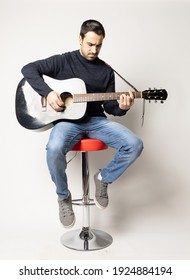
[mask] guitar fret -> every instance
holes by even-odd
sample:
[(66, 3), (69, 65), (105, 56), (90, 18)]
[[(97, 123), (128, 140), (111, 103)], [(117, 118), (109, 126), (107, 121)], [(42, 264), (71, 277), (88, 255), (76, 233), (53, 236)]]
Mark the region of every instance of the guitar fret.
[[(83, 94), (77, 93), (79, 94), (73, 94), (73, 102), (76, 103), (90, 102), (99, 101), (106, 101), (115, 100), (119, 100), (120, 96), (123, 94), (127, 95), (129, 93), (127, 92), (110, 92), (106, 93), (87, 93)], [(142, 98), (142, 92), (132, 92), (134, 96), (134, 98)]]
[(110, 93), (96, 93), (80, 94), (74, 94), (73, 97), (73, 101), (74, 103), (89, 102), (99, 101), (112, 100), (117, 100), (121, 97), (119, 96), (123, 93), (117, 92), (112, 92)]

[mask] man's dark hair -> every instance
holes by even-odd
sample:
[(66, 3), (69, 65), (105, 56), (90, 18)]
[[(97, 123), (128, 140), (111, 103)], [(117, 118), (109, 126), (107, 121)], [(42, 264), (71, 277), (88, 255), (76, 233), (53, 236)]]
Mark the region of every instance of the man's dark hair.
[(103, 25), (99, 22), (95, 20), (89, 19), (91, 20), (85, 20), (87, 21), (83, 22), (82, 27), (81, 25), (80, 35), (82, 38), (83, 39), (86, 33), (90, 31), (92, 31), (96, 33), (98, 35), (102, 35), (104, 39), (105, 35), (105, 31)]

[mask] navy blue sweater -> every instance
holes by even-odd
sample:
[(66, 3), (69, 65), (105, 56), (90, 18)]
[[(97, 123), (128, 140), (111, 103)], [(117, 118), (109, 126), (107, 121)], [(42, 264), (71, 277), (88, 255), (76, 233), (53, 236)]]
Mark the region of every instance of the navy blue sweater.
[[(43, 75), (46, 75), (50, 77), (55, 79), (62, 80), (72, 78), (80, 78), (85, 82), (86, 88), (87, 93), (115, 92), (115, 80), (113, 70), (108, 66), (104, 62), (98, 58), (92, 61), (89, 61), (82, 56), (78, 50), (69, 52), (59, 55), (55, 55), (45, 59), (36, 61), (25, 65), (22, 69), (22, 73), (28, 82), (32, 87), (36, 91), (42, 96), (46, 96), (53, 90), (45, 83), (43, 79)], [(117, 116), (121, 116), (126, 114), (126, 110), (120, 109), (116, 100), (115, 101), (93, 102), (88, 102), (85, 116), (102, 116), (106, 117), (104, 111), (109, 114)]]

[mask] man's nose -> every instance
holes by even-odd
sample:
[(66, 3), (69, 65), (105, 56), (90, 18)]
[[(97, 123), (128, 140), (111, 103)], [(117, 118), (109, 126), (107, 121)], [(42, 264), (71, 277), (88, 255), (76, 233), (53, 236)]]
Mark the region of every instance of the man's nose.
[(97, 52), (97, 47), (96, 46), (92, 46), (92, 51), (95, 55)]

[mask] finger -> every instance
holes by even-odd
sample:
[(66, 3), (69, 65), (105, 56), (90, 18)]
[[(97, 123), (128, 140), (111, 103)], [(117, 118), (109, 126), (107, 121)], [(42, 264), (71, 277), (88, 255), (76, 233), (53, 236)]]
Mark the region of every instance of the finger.
[(134, 96), (132, 92), (133, 91), (129, 91), (129, 96), (128, 94), (129, 98), (129, 101), (132, 106), (134, 103)]
[(57, 103), (60, 107), (64, 107), (65, 104), (64, 103), (60, 95), (58, 95)]
[(122, 106), (126, 106), (127, 104), (127, 99), (126, 95), (122, 94), (120, 97), (120, 103)]
[(57, 94), (56, 98), (53, 103), (54, 110), (58, 111), (58, 112), (63, 110), (64, 106), (65, 107), (64, 103), (59, 94)]
[(60, 105), (56, 103), (58, 102), (55, 102), (55, 101), (50, 104), (50, 105), (54, 110), (58, 112), (63, 111), (64, 107), (65, 106), (58, 106)]
[(126, 94), (122, 94), (120, 97), (120, 101), (122, 102), (126, 102), (127, 98), (127, 95)]
[(132, 100), (134, 100), (134, 96), (131, 90), (129, 90), (129, 95)]

